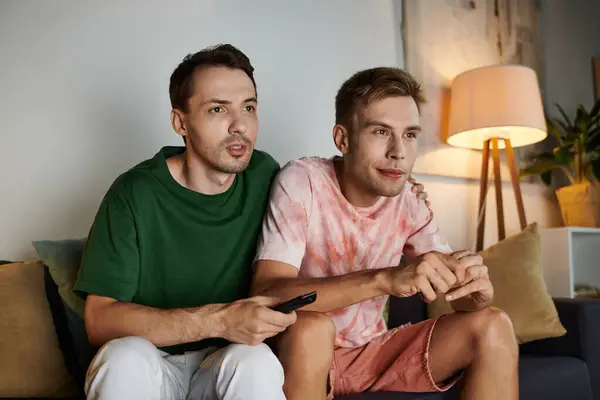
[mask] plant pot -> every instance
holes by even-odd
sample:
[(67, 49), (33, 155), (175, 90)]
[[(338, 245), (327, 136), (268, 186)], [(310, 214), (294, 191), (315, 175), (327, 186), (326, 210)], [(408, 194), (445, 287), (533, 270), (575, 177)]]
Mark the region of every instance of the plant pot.
[(600, 192), (599, 185), (594, 185), (589, 183), (575, 184), (557, 189), (556, 192), (564, 225), (567, 226), (592, 227), (600, 227)]

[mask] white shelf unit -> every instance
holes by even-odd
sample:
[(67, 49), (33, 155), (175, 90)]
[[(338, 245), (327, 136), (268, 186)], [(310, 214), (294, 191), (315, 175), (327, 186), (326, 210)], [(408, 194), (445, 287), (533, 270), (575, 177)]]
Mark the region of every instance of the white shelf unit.
[(564, 297), (571, 298), (575, 297), (575, 284), (585, 284), (600, 287), (600, 228), (568, 227), (540, 229), (541, 251), (541, 263), (544, 277), (549, 293), (553, 297)]

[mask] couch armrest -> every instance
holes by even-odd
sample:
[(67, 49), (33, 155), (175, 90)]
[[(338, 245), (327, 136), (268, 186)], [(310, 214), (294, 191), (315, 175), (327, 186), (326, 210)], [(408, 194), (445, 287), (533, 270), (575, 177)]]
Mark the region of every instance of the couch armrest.
[(527, 343), (521, 346), (521, 352), (525, 354), (532, 354), (554, 356), (567, 356), (576, 357), (587, 363), (595, 399), (600, 400), (600, 300), (572, 299), (555, 298), (554, 300), (561, 322), (567, 331), (567, 335), (557, 338), (551, 338)]

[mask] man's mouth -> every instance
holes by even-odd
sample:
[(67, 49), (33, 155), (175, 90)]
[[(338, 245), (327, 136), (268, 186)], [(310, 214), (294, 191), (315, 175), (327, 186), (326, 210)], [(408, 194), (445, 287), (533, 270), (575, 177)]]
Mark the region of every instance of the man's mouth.
[(245, 144), (239, 143), (235, 143), (237, 144), (232, 144), (228, 146), (227, 145), (227, 149), (232, 156), (237, 157), (244, 155), (246, 151), (247, 147)]
[(402, 170), (398, 169), (378, 169), (378, 172), (385, 177), (392, 179), (399, 179), (403, 177), (405, 173)]

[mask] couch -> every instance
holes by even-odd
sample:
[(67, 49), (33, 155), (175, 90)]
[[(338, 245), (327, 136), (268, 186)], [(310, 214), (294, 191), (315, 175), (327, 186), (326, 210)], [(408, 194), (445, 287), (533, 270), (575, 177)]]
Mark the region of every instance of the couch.
[[(559, 399), (600, 400), (600, 301), (594, 300), (554, 299), (562, 323), (569, 332), (561, 338), (539, 340), (522, 345), (519, 369), (520, 385), (520, 398), (524, 400), (542, 399), (547, 400)], [(44, 266), (44, 286), (55, 329), (66, 366), (76, 384), (78, 393), (72, 400), (84, 399), (82, 391), (86, 365), (96, 349), (81, 342), (81, 335), (85, 334), (82, 320), (77, 320), (78, 316), (70, 312), (61, 299), (58, 289), (49, 272), (48, 268)], [(389, 320), (391, 328), (407, 322), (417, 322), (426, 318), (427, 313), (425, 305), (417, 295), (407, 299), (391, 298), (390, 303)], [(409, 400), (458, 399), (456, 388), (446, 393), (440, 394), (423, 394), (380, 392), (338, 397), (335, 399), (362, 400)]]

